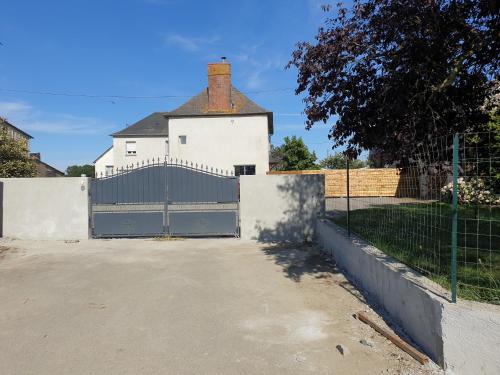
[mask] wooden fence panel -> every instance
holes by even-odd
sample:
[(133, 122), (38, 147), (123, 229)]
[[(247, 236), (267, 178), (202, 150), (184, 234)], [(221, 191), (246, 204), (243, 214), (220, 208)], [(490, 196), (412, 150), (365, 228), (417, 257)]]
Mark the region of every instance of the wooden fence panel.
[[(404, 177), (401, 173), (401, 169), (391, 168), (365, 168), (361, 169), (350, 169), (350, 195), (353, 197), (400, 196)], [(346, 169), (338, 169), (336, 170), (314, 170), (292, 171), (271, 171), (267, 174), (325, 174), (325, 197), (344, 197), (347, 195), (346, 184)], [(415, 178), (404, 182), (405, 186), (410, 182), (413, 187), (418, 182)], [(408, 191), (408, 186), (403, 187)]]

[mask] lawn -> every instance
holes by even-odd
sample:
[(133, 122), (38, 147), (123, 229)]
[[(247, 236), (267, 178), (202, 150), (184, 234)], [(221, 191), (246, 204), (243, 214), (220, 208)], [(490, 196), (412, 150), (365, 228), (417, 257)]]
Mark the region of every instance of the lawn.
[[(351, 231), (368, 241), (381, 250), (430, 278), (444, 287), (450, 290), (451, 270), (451, 205), (443, 203), (406, 203), (404, 204), (386, 204), (374, 205), (368, 208), (351, 211), (350, 216)], [(492, 303), (500, 305), (500, 207), (460, 207), (458, 226), (457, 276), (459, 297)], [(347, 216), (341, 216), (332, 220), (342, 226), (347, 227)]]

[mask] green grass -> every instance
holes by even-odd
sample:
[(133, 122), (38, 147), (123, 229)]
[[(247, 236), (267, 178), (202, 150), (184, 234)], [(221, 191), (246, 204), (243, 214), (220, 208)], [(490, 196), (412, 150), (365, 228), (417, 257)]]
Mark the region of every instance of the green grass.
[[(383, 204), (364, 209), (351, 211), (350, 217), (351, 231), (368, 241), (381, 250), (430, 278), (444, 287), (450, 290), (451, 270), (451, 205), (443, 203), (409, 203), (396, 205)], [(460, 207), (459, 210), (457, 263), (458, 297), (492, 303), (500, 305), (500, 207)], [(332, 220), (345, 228), (347, 222), (346, 215)]]

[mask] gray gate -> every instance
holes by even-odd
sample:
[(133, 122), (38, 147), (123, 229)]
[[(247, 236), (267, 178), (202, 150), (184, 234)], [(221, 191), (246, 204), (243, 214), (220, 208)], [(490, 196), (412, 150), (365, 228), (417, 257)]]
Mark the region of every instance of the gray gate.
[(91, 183), (91, 218), (92, 236), (97, 237), (117, 237), (162, 236), (166, 235), (183, 236), (238, 235), (239, 227), (238, 177), (233, 176), (216, 169), (171, 161), (158, 162), (121, 170), (110, 176), (93, 179)]

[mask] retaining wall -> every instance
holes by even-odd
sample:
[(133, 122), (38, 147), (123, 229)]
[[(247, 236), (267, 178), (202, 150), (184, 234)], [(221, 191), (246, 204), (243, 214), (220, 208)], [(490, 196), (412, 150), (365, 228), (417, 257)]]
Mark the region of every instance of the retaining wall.
[(362, 289), (368, 293), (370, 298), (386, 310), (396, 324), (431, 358), (437, 363), (456, 374), (500, 374), (500, 356), (498, 352), (500, 345), (500, 308), (496, 306), (459, 300), (457, 304), (449, 303), (447, 292), (436, 284), (405, 266), (364, 241), (354, 236), (348, 237), (344, 229), (324, 219), (317, 221), (316, 237), (324, 252), (334, 257), (336, 262)]
[(2, 215), (2, 236), (21, 239), (89, 239), (89, 178), (74, 177), (76, 178), (64, 177), (66, 178), (8, 178), (0, 179), (3, 188), (2, 207), (0, 211)]
[(325, 202), (324, 195), (324, 175), (255, 175), (253, 176), (240, 176), (240, 218), (241, 238), (246, 239), (254, 239), (264, 241), (281, 241), (302, 242), (313, 237), (315, 227), (315, 222), (318, 216), (323, 214)]

